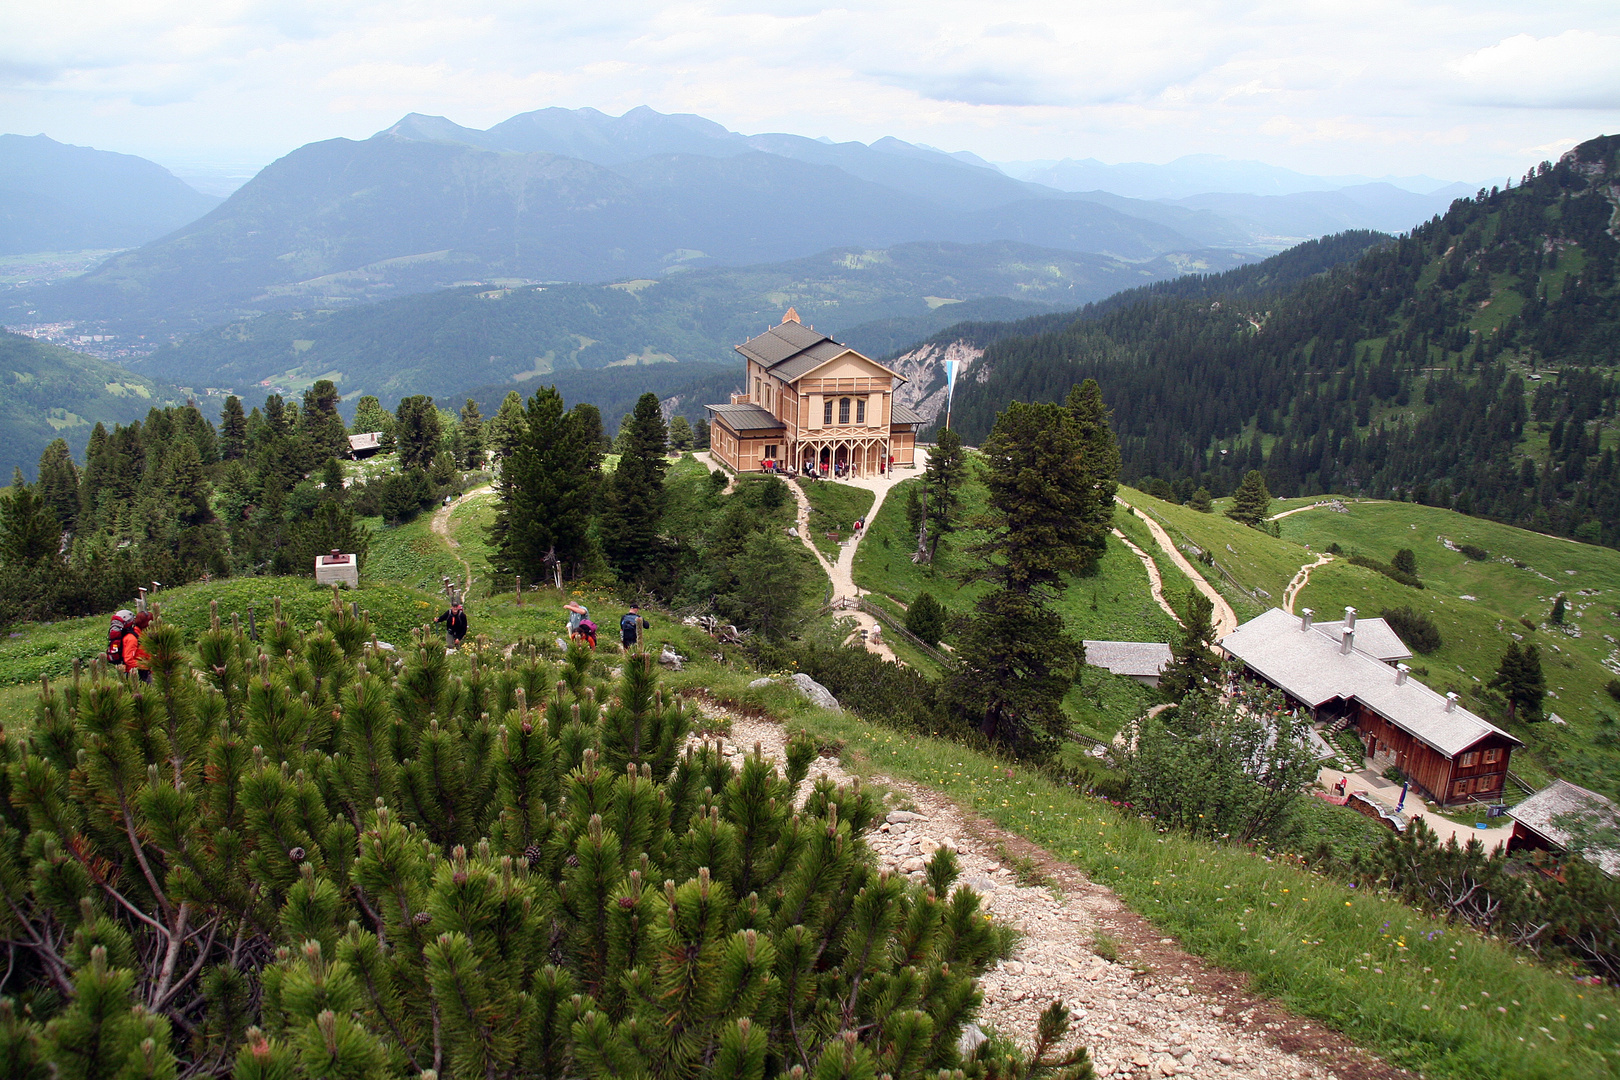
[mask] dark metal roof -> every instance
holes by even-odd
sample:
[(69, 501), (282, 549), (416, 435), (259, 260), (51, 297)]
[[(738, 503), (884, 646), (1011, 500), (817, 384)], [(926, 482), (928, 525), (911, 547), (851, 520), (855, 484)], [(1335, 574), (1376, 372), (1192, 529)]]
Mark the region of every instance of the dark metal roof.
[(928, 422), (924, 417), (910, 408), (898, 403), (894, 403), (891, 408), (891, 424), (901, 424), (922, 425)]
[(793, 320), (778, 325), (736, 347), (748, 357), (769, 368), (818, 343), (831, 340)]
[(733, 430), (737, 432), (763, 430), (784, 430), (783, 422), (763, 407), (752, 404), (718, 404), (705, 406), (707, 410)]

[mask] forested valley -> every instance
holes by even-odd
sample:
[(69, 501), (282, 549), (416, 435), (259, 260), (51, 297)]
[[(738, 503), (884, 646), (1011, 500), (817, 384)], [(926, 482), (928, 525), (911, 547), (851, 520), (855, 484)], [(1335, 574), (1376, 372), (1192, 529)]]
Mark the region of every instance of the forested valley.
[[(1620, 245), (1614, 234), (1620, 137), (1603, 137), (1580, 145), (1556, 164), (1543, 162), (1515, 186), (1483, 191), (1399, 239), (1378, 243), (1368, 234), (1331, 239), (1253, 267), (1145, 287), (1087, 307), (1072, 317), (1044, 316), (1018, 324), (962, 326), (935, 339), (963, 339), (986, 348), (979, 368), (959, 384), (953, 423), (971, 443), (986, 437), (999, 409), (1009, 400), (1059, 400), (1077, 380), (1097, 378), (1112, 409), (1122, 458), (1121, 480), (1183, 501), (1199, 488), (1230, 493), (1248, 470), (1261, 469), (1277, 495), (1341, 492), (1422, 502), (1595, 543), (1620, 545), (1620, 434), (1615, 428), (1620, 350)], [(1297, 280), (1300, 260), (1349, 253), (1367, 247), (1353, 262)]]

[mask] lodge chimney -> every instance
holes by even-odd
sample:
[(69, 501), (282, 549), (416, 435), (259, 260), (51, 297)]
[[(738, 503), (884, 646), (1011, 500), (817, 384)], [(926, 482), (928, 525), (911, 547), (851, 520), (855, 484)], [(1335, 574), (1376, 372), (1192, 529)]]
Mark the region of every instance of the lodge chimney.
[(1458, 701), (1458, 695), (1454, 692), (1447, 692), (1446, 697), (1446, 706), (1445, 711), (1449, 713), (1454, 711)]
[(1307, 630), (1311, 627), (1314, 611), (1309, 608), (1303, 608), (1301, 615), (1301, 623), (1300, 627), (1301, 631)]
[(1398, 663), (1396, 667), (1397, 676), (1396, 685), (1404, 685), (1410, 671), (1410, 667), (1403, 663)]
[(1345, 616), (1345, 628), (1348, 630), (1354, 630), (1356, 622), (1356, 608), (1348, 606), (1344, 608)]
[(1340, 653), (1347, 655), (1353, 650), (1354, 630), (1347, 627), (1343, 632)]

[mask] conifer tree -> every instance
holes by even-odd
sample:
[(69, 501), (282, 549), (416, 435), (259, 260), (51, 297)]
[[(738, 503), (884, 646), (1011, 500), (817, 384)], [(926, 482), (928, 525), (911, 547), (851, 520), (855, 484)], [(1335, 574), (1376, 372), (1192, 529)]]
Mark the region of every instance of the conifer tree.
[(1517, 640), (1511, 640), (1495, 673), (1486, 685), (1501, 692), (1508, 703), (1508, 721), (1513, 721), (1521, 712), (1526, 721), (1539, 720), (1546, 689), (1537, 646), (1531, 642), (1521, 646)]
[(1413, 577), (1418, 575), (1418, 565), (1415, 554), (1410, 548), (1402, 548), (1397, 550), (1390, 564), (1395, 570)]
[(383, 409), (378, 398), (372, 395), (364, 395), (357, 402), (352, 429), (356, 434), (392, 431), (394, 420), (392, 415)]
[(937, 646), (946, 629), (948, 612), (931, 593), (924, 591), (918, 595), (907, 610), (906, 617), (906, 628), (929, 645)]
[(1259, 527), (1269, 511), (1271, 497), (1264, 475), (1257, 469), (1251, 469), (1245, 475), (1233, 498), (1233, 502), (1226, 512), (1229, 518), (1252, 527)]
[(1566, 607), (1567, 603), (1565, 594), (1560, 593), (1556, 598), (1552, 609), (1549, 616), (1549, 621), (1554, 625), (1562, 625), (1565, 620)]
[(685, 416), (677, 415), (671, 419), (669, 426), (669, 439), (671, 449), (679, 453), (687, 452), (693, 448), (693, 435), (692, 426)]
[(438, 412), (429, 396), (415, 395), (401, 399), (395, 411), (394, 437), (396, 441), (401, 469), (428, 469), (438, 452), (442, 428)]
[(468, 398), (459, 415), (459, 421), (457, 429), (460, 451), (460, 463), (463, 468), (474, 469), (481, 467), (485, 459), (486, 447), (486, 437), (484, 420), (474, 399)]
[(1213, 622), (1213, 602), (1194, 588), (1189, 588), (1184, 609), (1184, 626), (1171, 647), (1172, 661), (1160, 675), (1160, 689), (1173, 699), (1179, 700), (1191, 691), (1209, 685), (1218, 673), (1220, 662), (1213, 649), (1216, 634)]
[(229, 395), (226, 400), (221, 414), (220, 447), (222, 457), (227, 460), (236, 460), (241, 458), (246, 451), (248, 430), (247, 419), (243, 411), (241, 400), (235, 395)]
[(966, 478), (966, 460), (960, 436), (948, 428), (939, 433), (936, 444), (929, 454), (925, 472), (924, 484), (928, 493), (927, 517), (930, 533), (929, 562), (937, 558), (938, 548), (946, 533), (952, 531), (960, 514), (961, 489)]
[(488, 429), (488, 442), (491, 452), (503, 461), (511, 457), (519, 446), (523, 438), (525, 423), (524, 401), (518, 391), (512, 390), (505, 396), (495, 417), (491, 419)]
[(1202, 513), (1212, 513), (1213, 501), (1210, 493), (1205, 487), (1200, 486), (1191, 495), (1186, 504), (1189, 508)]
[(0, 493), (0, 561), (9, 566), (35, 566), (57, 557), (61, 543), (61, 529), (54, 512), (35, 488), (26, 483), (19, 468), (15, 468), (11, 488)]
[(337, 410), (341, 396), (330, 379), (319, 379), (304, 393), (304, 406), (300, 416), (301, 434), (311, 459), (317, 461), (336, 456), (345, 456), (349, 453), (348, 432)]
[(41, 455), (38, 471), (38, 493), (54, 513), (62, 529), (71, 532), (76, 531), (80, 505), (79, 472), (65, 440), (57, 439), (52, 441)]
[(616, 572), (626, 580), (645, 583), (664, 558), (664, 547), (659, 538), (664, 505), (663, 478), (667, 468), (667, 433), (656, 394), (643, 394), (621, 430), (618, 465), (606, 483), (601, 516), (601, 530), (605, 554)]
[(591, 528), (600, 454), (588, 441), (577, 414), (564, 412), (562, 395), (548, 386), (531, 397), (514, 445), (504, 458), (497, 489), (501, 499), (490, 535), (502, 571), (521, 573), (529, 580), (551, 579), (553, 567), (572, 576), (592, 558)]
[[(747, 540), (730, 567), (735, 584), (732, 590), (720, 598), (722, 610), (739, 625), (753, 630), (769, 638), (782, 638), (797, 625), (805, 607), (809, 584), (808, 576), (797, 546), (772, 530), (754, 531), (745, 525)], [(738, 518), (745, 522), (753, 515), (743, 512)]]

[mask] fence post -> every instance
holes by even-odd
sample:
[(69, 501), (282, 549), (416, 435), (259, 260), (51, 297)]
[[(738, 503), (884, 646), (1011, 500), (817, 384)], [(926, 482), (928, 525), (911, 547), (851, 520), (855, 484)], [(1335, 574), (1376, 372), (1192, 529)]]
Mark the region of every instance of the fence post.
[(517, 605), (520, 609), (523, 605), (522, 578), (519, 574), (516, 578)]

